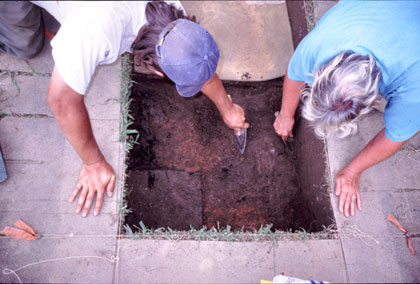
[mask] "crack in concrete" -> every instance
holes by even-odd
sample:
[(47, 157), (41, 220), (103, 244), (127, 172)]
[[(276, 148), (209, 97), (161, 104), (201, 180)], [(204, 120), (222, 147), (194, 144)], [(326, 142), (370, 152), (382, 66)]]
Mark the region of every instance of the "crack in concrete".
[(53, 118), (55, 117), (45, 114), (26, 114), (10, 113), (6, 113), (2, 112), (1, 114), (0, 112), (0, 120), (6, 117), (10, 117), (27, 118)]
[(23, 75), (24, 76), (28, 76), (45, 77), (51, 77), (51, 73), (39, 73), (32, 70), (33, 71), (20, 71), (4, 69), (0, 69), (0, 74), (13, 74), (13, 76)]
[(5, 159), (6, 162), (11, 163), (22, 164), (26, 164), (30, 165), (33, 164), (37, 164), (41, 165), (45, 163), (45, 161), (39, 160), (28, 160), (12, 159)]

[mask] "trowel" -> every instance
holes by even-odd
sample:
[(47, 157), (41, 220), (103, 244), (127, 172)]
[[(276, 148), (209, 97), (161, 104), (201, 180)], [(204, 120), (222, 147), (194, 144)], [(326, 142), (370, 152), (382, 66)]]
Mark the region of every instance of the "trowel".
[[(235, 138), (236, 143), (241, 154), (243, 154), (245, 150), (246, 146), (247, 134), (247, 129), (245, 128), (237, 128), (239, 129), (234, 129), (233, 131)], [(230, 101), (232, 102), (232, 99), (230, 95), (227, 95)]]

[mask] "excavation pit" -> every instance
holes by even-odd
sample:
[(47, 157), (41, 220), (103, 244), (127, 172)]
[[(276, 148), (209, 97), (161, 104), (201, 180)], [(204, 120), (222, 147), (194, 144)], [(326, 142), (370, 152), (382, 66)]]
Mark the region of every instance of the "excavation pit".
[(130, 227), (139, 226), (140, 220), (149, 228), (169, 227), (175, 230), (188, 230), (191, 226), (197, 229), (215, 226), (249, 230), (258, 229), (262, 225), (272, 224), (274, 229), (287, 231), (301, 229), (311, 232), (319, 231), (333, 222), (328, 186), (325, 180), (325, 160), (322, 141), (315, 138), (312, 131), (300, 118), (296, 118), (295, 139), (285, 145), (273, 130), (274, 114), (281, 107), (282, 78), (264, 82), (224, 82), (224, 86), (235, 102), (243, 107), (251, 127), (248, 131), (247, 145), (244, 154), (239, 153), (232, 130), (226, 127), (215, 105), (202, 92), (191, 98), (184, 98), (178, 95), (174, 84), (167, 80), (144, 74), (135, 74), (132, 79), (136, 82), (132, 90), (130, 110), (135, 122), (130, 128), (137, 129), (140, 139), (128, 155), (128, 164), (126, 185), (127, 191), (126, 201), (131, 211), (124, 220)]

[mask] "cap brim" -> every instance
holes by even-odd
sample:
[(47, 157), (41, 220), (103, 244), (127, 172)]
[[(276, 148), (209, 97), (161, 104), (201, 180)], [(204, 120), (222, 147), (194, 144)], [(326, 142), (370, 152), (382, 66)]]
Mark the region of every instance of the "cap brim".
[(203, 82), (202, 84), (191, 86), (184, 86), (176, 85), (177, 90), (180, 95), (184, 97), (191, 97), (197, 94), (202, 88), (204, 84)]

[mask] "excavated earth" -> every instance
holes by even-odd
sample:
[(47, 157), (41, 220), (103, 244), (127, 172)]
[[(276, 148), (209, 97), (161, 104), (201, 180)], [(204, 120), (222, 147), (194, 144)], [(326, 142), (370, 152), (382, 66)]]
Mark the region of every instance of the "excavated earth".
[(202, 92), (191, 98), (183, 98), (177, 92), (174, 84), (167, 80), (148, 75), (137, 74), (132, 78), (136, 83), (132, 91), (131, 113), (135, 119), (133, 127), (140, 133), (139, 143), (129, 153), (126, 185), (128, 189), (127, 202), (132, 212), (126, 217), (125, 222), (130, 225), (138, 225), (141, 220), (149, 228), (169, 227), (178, 230), (186, 230), (191, 226), (195, 228), (230, 225), (234, 229), (257, 229), (262, 225), (273, 224), (273, 228), (285, 230), (309, 227), (307, 222), (299, 212), (301, 207), (299, 182), (296, 173), (294, 143), (290, 143), (286, 146), (275, 133), (272, 125), (274, 121), (274, 113), (280, 109), (283, 78), (264, 82), (224, 82), (224, 86), (235, 102), (243, 107), (251, 127), (248, 131), (246, 151), (242, 155), (237, 148), (232, 130), (226, 127), (215, 105)]

